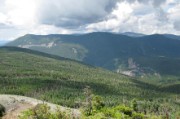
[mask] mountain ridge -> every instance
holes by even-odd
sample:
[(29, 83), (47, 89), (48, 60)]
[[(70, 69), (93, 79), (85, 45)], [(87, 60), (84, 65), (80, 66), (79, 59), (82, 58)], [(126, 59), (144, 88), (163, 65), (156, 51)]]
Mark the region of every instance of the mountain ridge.
[[(56, 55), (72, 59), (83, 62), (87, 64), (104, 68), (115, 71), (119, 70), (123, 70), (127, 71), (128, 67), (128, 60), (133, 59), (138, 65), (142, 65), (141, 67), (144, 67), (144, 64), (141, 63), (139, 57), (142, 57), (142, 59), (146, 60), (146, 64), (147, 68), (150, 68), (156, 72), (154, 73), (159, 73), (162, 71), (153, 68), (155, 67), (151, 67), (151, 64), (156, 65), (158, 60), (149, 60), (152, 59), (157, 59), (162, 60), (169, 57), (169, 61), (171, 60), (180, 58), (180, 40), (167, 37), (163, 35), (159, 34), (147, 35), (139, 37), (132, 37), (120, 34), (109, 33), (105, 32), (95, 32), (93, 33), (74, 35), (51, 34), (49, 35), (35, 35), (29, 34), (19, 38), (16, 40), (7, 44), (7, 46), (13, 46), (32, 49), (50, 54)], [(173, 69), (176, 70), (178, 69)]]

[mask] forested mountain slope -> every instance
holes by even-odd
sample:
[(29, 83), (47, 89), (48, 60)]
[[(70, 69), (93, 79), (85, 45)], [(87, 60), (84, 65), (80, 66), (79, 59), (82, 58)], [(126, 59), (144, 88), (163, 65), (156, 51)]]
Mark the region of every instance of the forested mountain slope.
[(126, 74), (130, 73), (132, 75), (142, 75), (150, 73), (151, 74), (169, 75), (173, 75), (180, 76), (180, 40), (171, 38), (164, 35), (155, 34), (153, 35), (146, 35), (130, 37), (126, 33), (125, 35), (99, 32), (95, 33), (84, 34), (78, 35), (47, 35), (43, 36), (39, 35), (33, 35), (29, 34), (19, 38), (14, 41), (6, 45), (11, 46), (16, 46), (24, 48), (27, 48), (60, 56), (84, 62), (88, 64), (101, 67)]

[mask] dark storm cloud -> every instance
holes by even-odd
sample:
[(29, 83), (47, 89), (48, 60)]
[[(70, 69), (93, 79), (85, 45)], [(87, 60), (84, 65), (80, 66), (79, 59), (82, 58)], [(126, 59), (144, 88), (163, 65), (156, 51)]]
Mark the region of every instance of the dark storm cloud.
[(42, 1), (40, 9), (39, 7), (39, 12), (38, 16), (39, 16), (40, 23), (45, 24), (52, 25), (69, 28), (77, 27), (83, 25), (99, 21), (106, 17), (115, 7), (118, 0), (77, 0), (79, 1), (73, 0), (54, 0), (43, 2), (43, 0)]

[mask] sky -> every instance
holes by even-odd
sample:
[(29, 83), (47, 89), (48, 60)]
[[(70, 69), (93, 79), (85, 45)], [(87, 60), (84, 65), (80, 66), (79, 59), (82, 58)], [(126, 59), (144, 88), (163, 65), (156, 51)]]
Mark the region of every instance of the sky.
[(157, 33), (162, 34), (166, 33), (180, 35), (180, 0), (0, 0), (0, 41), (9, 41), (13, 40), (18, 37), (22, 36), (26, 34), (38, 34), (42, 35), (51, 34), (70, 34), (77, 33), (102, 32), (114, 32), (118, 33), (127, 32), (133, 32), (147, 34), (153, 34)]

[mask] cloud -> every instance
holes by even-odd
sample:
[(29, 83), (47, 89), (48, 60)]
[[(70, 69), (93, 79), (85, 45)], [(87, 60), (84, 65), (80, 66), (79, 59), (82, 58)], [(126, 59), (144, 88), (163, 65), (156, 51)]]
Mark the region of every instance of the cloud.
[(176, 5), (168, 10), (169, 17), (170, 19), (173, 23), (174, 29), (177, 29), (175, 30), (180, 31), (180, 18), (179, 20), (180, 16), (180, 4), (176, 4)]
[[(148, 6), (142, 3), (146, 1), (136, 2), (129, 2), (123, 1), (125, 2), (118, 3), (117, 8), (110, 14), (108, 19), (92, 24), (88, 25), (86, 28), (89, 32), (96, 31), (101, 31), (120, 32), (128, 32), (126, 31), (132, 32), (136, 32), (148, 34), (157, 33), (168, 33), (179, 34), (176, 27), (175, 29), (173, 26), (173, 22), (174, 20), (170, 18), (170, 14), (168, 13), (164, 10), (164, 6), (159, 7), (155, 8), (153, 4)], [(178, 13), (173, 16), (178, 16), (179, 13)]]
[(153, 5), (157, 7), (166, 2), (166, 0), (154, 0), (152, 1)]
[(169, 19), (168, 16), (167, 12), (166, 14), (161, 8), (157, 11), (156, 15), (158, 20), (162, 22), (167, 23)]
[(179, 31), (180, 31), (180, 21), (177, 21), (173, 23), (174, 28)]
[(123, 1), (127, 1), (129, 3), (133, 3), (137, 2), (142, 3), (148, 5), (146, 4), (151, 4), (156, 7), (158, 7), (162, 4), (166, 2), (166, 0), (120, 0)]
[(11, 26), (6, 25), (8, 24), (0, 23), (0, 24), (0, 29), (9, 29), (13, 27)]
[(39, 13), (39, 17), (40, 23), (45, 24), (58, 26), (63, 27), (71, 28), (79, 26), (84, 25), (91, 23), (96, 22), (103, 19), (104, 18), (112, 11), (118, 1), (119, 0), (77, 0), (79, 1), (71, 0), (60, 0), (62, 1), (57, 0), (53, 0), (44, 2), (44, 0), (42, 0), (41, 3), (41, 5), (38, 11)]
[(73, 0), (15, 0), (0, 0), (0, 40), (3, 39), (11, 40), (28, 33), (39, 34), (60, 34), (79, 33), (83, 33), (95, 31), (123, 32), (138, 32), (147, 34), (158, 33), (165, 33), (180, 34), (180, 4), (179, 0), (77, 0), (79, 1)]

